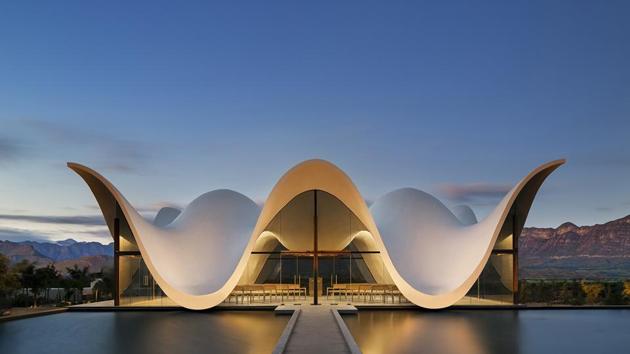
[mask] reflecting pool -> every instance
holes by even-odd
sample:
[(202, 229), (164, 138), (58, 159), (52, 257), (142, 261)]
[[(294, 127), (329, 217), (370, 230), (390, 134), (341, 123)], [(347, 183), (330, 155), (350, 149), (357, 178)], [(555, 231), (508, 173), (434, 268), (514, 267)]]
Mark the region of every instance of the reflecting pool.
[(5, 322), (0, 324), (0, 353), (88, 353), (93, 354), (112, 353), (268, 353), (272, 351), (290, 316), (276, 316), (271, 312), (260, 311), (208, 312), (168, 311), (170, 312), (81, 312), (65, 313)]
[(360, 311), (357, 316), (347, 315), (344, 319), (363, 353), (498, 353), (590, 353), (618, 353), (627, 352), (630, 347), (630, 310), (563, 310), (465, 310), (459, 311), (453, 310), (432, 312), (422, 311)]

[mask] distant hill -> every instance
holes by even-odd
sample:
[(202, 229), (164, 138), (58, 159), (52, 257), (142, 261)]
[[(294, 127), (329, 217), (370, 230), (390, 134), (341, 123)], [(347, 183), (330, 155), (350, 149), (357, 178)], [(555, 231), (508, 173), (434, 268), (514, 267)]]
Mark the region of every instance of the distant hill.
[(113, 256), (105, 255), (95, 255), (93, 256), (84, 256), (77, 259), (71, 259), (58, 261), (54, 263), (57, 270), (58, 270), (62, 273), (66, 273), (66, 268), (72, 268), (76, 264), (79, 268), (88, 267), (88, 273), (96, 273), (101, 271), (105, 268), (113, 269)]
[(601, 279), (621, 278), (630, 279), (630, 215), (623, 218), (605, 223), (591, 226), (578, 226), (572, 223), (565, 223), (556, 228), (524, 228), (519, 241), (519, 270), (521, 278), (572, 279), (572, 278)]
[(96, 242), (78, 242), (72, 239), (69, 239), (52, 243), (47, 243), (28, 241), (23, 242), (24, 244), (31, 245), (33, 249), (45, 257), (56, 261), (80, 258), (85, 256), (104, 255), (113, 255), (113, 242), (106, 245)]
[(37, 266), (45, 266), (53, 262), (59, 271), (64, 271), (66, 267), (71, 267), (75, 264), (81, 267), (88, 266), (91, 272), (98, 272), (104, 267), (109, 267), (113, 266), (113, 243), (105, 245), (97, 242), (78, 242), (71, 239), (61, 241), (46, 243), (47, 242), (24, 241), (20, 242), (4, 241), (0, 241), (0, 252), (9, 258), (12, 263), (16, 263), (22, 260), (27, 260), (31, 262), (36, 262)]

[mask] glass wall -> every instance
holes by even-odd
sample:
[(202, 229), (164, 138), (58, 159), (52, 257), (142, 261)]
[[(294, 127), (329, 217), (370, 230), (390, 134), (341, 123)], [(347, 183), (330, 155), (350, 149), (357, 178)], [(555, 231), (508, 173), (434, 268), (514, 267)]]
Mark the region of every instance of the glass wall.
[(117, 301), (119, 306), (177, 306), (163, 292), (155, 281), (142, 258), (132, 231), (119, 206), (116, 207), (117, 211), (118, 235), (114, 235), (115, 243), (115, 262), (117, 274)]
[(119, 292), (120, 306), (173, 306), (175, 305), (163, 292), (153, 278), (148, 269), (141, 256), (133, 255), (119, 256)]
[(515, 267), (516, 263), (517, 250), (515, 250), (515, 227), (514, 210), (512, 209), (508, 215), (498, 237), (490, 257), (481, 274), (466, 296), (457, 304), (466, 305), (508, 305), (514, 303), (515, 295), (518, 286), (514, 280), (516, 273)]
[(509, 253), (493, 253), (484, 268), (480, 276), (465, 297), (456, 304), (465, 305), (504, 305), (513, 303), (514, 296), (513, 287), (513, 255)]
[(135, 238), (127, 221), (122, 211), (118, 205), (116, 209), (117, 211), (116, 216), (119, 221), (119, 251), (126, 252), (139, 252), (139, 250)]
[(514, 250), (514, 239), (513, 235), (514, 231), (514, 213), (512, 209), (503, 225), (494, 247), (494, 250)]
[[(362, 292), (369, 288), (370, 284), (392, 285), (386, 273), (379, 252), (373, 249), (373, 241), (365, 227), (352, 212), (340, 200), (328, 193), (321, 191), (307, 191), (297, 196), (278, 212), (266, 228), (255, 248), (248, 263), (246, 273), (240, 280), (239, 285), (250, 286), (259, 284), (276, 285), (297, 285), (305, 290), (308, 296), (313, 296), (315, 276), (314, 263), (314, 250), (315, 220), (317, 220), (318, 254), (318, 296), (326, 297), (329, 289), (363, 285)], [(355, 294), (360, 291), (356, 287)]]
[(518, 290), (518, 285), (514, 278), (517, 274), (515, 267), (517, 263), (517, 248), (514, 242), (518, 239), (513, 236), (519, 234), (516, 229), (515, 214), (515, 210), (511, 209), (502, 227), (489, 259), (480, 276), (465, 297), (456, 304), (465, 305), (505, 305), (514, 304), (515, 294)]

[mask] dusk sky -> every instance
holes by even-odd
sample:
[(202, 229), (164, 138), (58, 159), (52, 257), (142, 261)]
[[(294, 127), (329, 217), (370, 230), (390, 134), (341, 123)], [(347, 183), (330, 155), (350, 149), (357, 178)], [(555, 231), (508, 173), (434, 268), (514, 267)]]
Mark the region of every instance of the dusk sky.
[(279, 177), (293, 165), (310, 158), (328, 159), (348, 173), (368, 202), (396, 188), (413, 187), (432, 193), (449, 206), (468, 203), (481, 218), (488, 213), (504, 193), (539, 164), (563, 157), (568, 162), (548, 178), (534, 202), (526, 226), (555, 227), (568, 220), (580, 225), (601, 223), (630, 214), (630, 1), (601, 1), (461, 2), (260, 2), (227, 5), (152, 1), (147, 3), (64, 1), (45, 2), (11, 1), (0, 4), (0, 239), (66, 239), (111, 241), (93, 196), (84, 182), (65, 165), (69, 160), (90, 166), (111, 180), (135, 207), (150, 215), (163, 205), (184, 206), (201, 194), (217, 188), (230, 188), (262, 203)]

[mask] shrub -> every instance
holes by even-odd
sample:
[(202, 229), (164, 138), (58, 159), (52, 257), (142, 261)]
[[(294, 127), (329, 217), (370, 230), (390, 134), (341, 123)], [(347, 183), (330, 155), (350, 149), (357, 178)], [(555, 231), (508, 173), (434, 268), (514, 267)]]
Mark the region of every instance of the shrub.
[(604, 284), (597, 282), (593, 282), (581, 281), (581, 287), (584, 292), (586, 296), (586, 304), (596, 304), (600, 303), (603, 297), (605, 288)]

